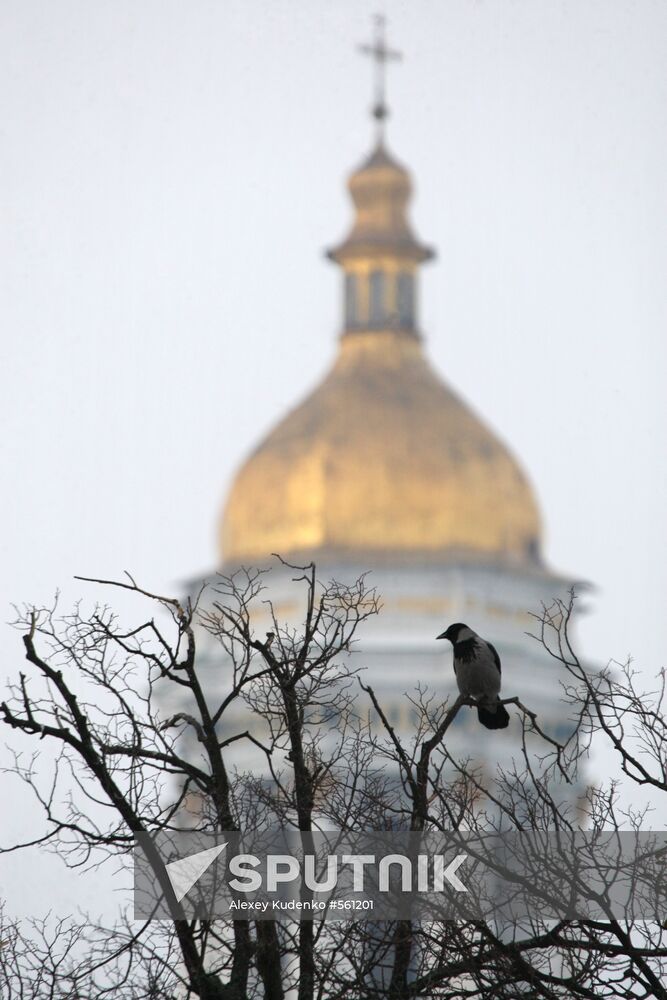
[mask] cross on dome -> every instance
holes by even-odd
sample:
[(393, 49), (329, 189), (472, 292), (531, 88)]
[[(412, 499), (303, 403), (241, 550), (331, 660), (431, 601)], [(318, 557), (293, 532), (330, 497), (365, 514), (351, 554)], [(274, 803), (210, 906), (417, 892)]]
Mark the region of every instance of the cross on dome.
[(375, 79), (374, 83), (375, 97), (372, 113), (378, 124), (379, 138), (383, 136), (383, 124), (390, 113), (386, 101), (386, 64), (390, 61), (400, 61), (403, 57), (399, 51), (388, 48), (386, 42), (386, 18), (382, 15), (375, 15), (374, 19), (375, 27), (375, 38), (372, 44), (365, 44), (358, 46), (360, 51), (374, 60), (375, 68)]

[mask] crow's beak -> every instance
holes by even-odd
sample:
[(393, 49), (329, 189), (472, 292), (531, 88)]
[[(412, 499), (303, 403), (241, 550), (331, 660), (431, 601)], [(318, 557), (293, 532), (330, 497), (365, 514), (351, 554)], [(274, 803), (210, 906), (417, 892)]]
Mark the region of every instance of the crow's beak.
[(446, 631), (436, 637), (436, 640), (444, 639), (448, 638), (447, 633)]

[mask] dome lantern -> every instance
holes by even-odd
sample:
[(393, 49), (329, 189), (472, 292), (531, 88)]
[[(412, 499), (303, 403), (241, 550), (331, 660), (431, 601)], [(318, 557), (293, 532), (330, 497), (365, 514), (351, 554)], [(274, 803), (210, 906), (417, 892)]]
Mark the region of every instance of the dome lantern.
[(355, 219), (351, 230), (344, 242), (327, 252), (327, 256), (342, 267), (344, 274), (344, 335), (359, 331), (396, 329), (418, 337), (416, 316), (417, 288), (417, 265), (434, 257), (433, 251), (415, 240), (406, 214), (412, 188), (409, 172), (388, 153), (385, 143), (385, 123), (389, 113), (386, 97), (385, 71), (387, 62), (402, 58), (400, 53), (387, 47), (385, 37), (385, 18), (379, 15), (375, 18), (376, 36), (373, 44), (360, 46), (361, 52), (372, 57), (375, 69), (375, 97), (372, 114), (377, 124), (376, 144), (370, 156), (350, 177), (348, 186), (355, 208)]
[(418, 337), (416, 310), (418, 265), (434, 256), (433, 251), (416, 240), (407, 217), (407, 208), (412, 189), (409, 173), (388, 152), (381, 141), (360, 168), (351, 175), (348, 185), (355, 207), (355, 219), (351, 230), (344, 242), (327, 252), (328, 257), (340, 265), (344, 273), (344, 334), (352, 334), (359, 331), (397, 329)]

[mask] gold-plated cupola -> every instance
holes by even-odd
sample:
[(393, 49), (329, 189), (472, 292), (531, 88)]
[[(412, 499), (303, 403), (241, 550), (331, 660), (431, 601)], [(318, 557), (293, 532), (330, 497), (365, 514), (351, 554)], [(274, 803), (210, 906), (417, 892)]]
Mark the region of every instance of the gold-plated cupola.
[(376, 34), (372, 44), (360, 46), (361, 51), (372, 58), (375, 71), (375, 92), (372, 113), (376, 123), (376, 144), (371, 154), (349, 179), (348, 186), (355, 207), (355, 218), (351, 231), (342, 243), (328, 251), (328, 256), (342, 267), (344, 274), (344, 334), (366, 330), (397, 330), (417, 336), (417, 266), (435, 255), (432, 249), (418, 242), (412, 231), (407, 213), (412, 187), (409, 173), (387, 150), (385, 140), (385, 123), (389, 115), (386, 94), (385, 68), (388, 62), (400, 59), (402, 54), (386, 46), (385, 19), (379, 15), (375, 19)]
[(374, 56), (378, 73), (373, 113), (378, 132), (372, 153), (348, 180), (356, 214), (347, 238), (327, 254), (344, 270), (344, 330), (334, 364), (320, 384), (279, 422), (249, 456), (236, 476), (226, 504), (221, 533), (223, 561), (228, 565), (262, 562), (275, 552), (298, 561), (310, 559), (358, 564), (455, 562), (531, 566), (540, 565), (540, 517), (532, 489), (516, 459), (494, 433), (438, 375), (423, 350), (416, 315), (416, 282), (419, 265), (434, 254), (416, 239), (406, 214), (412, 186), (407, 170), (388, 153), (383, 132), (387, 112), (382, 71), (388, 59), (397, 55), (386, 48), (380, 22), (376, 42), (366, 49)]
[(407, 215), (407, 210), (412, 188), (409, 172), (389, 154), (382, 139), (361, 167), (352, 174), (348, 185), (355, 209), (354, 223), (346, 239), (328, 252), (328, 256), (342, 267), (344, 274), (344, 333), (353, 333), (363, 330), (398, 330), (417, 335), (417, 266), (435, 255), (433, 251), (415, 239)]

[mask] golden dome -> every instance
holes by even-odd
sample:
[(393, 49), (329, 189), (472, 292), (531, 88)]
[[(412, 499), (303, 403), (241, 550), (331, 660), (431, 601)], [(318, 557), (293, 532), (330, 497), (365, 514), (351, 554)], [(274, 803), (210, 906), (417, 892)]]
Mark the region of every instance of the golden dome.
[(529, 485), (510, 453), (433, 371), (415, 338), (389, 331), (345, 337), (336, 364), (322, 383), (276, 427), (242, 467), (231, 490), (223, 522), (222, 540), (224, 557), (230, 562), (263, 559), (274, 551), (285, 557), (398, 557), (421, 560), (428, 556), (494, 562), (526, 563), (538, 561), (540, 527), (538, 512)]
[(416, 241), (407, 218), (406, 211), (412, 188), (409, 172), (390, 155), (381, 139), (371, 154), (349, 179), (348, 186), (356, 211), (356, 215), (352, 230), (343, 244), (329, 252), (328, 256), (344, 266), (356, 258), (364, 259), (381, 251), (393, 257), (397, 255), (404, 261), (420, 262), (430, 259), (434, 252)]
[(344, 269), (345, 323), (338, 356), (326, 379), (270, 433), (239, 470), (229, 496), (222, 524), (222, 553), (227, 565), (263, 561), (273, 552), (291, 560), (333, 559), (359, 562), (453, 560), (526, 565), (539, 563), (540, 522), (532, 491), (515, 459), (473, 412), (434, 372), (423, 352), (416, 321), (416, 277), (419, 264), (434, 254), (415, 240), (405, 213), (411, 190), (409, 174), (389, 155), (380, 141), (370, 158), (351, 176), (349, 187), (357, 213), (347, 239), (328, 254)]

